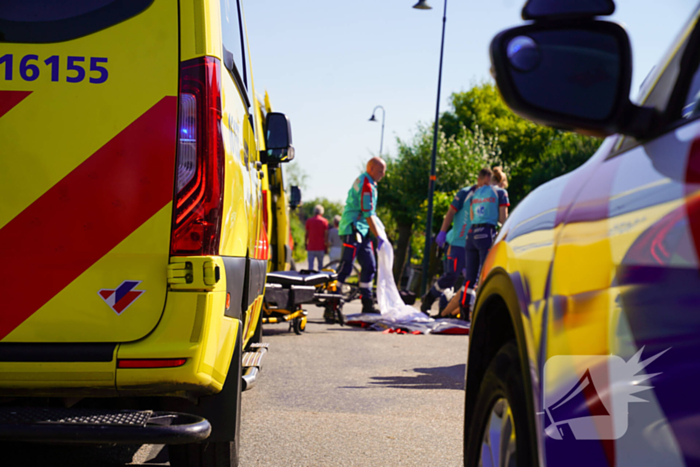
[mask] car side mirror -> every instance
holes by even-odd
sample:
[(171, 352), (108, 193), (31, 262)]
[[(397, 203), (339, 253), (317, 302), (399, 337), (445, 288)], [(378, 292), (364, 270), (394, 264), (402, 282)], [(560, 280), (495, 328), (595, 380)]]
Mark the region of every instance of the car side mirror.
[(302, 195), (301, 190), (299, 186), (291, 186), (290, 200), (289, 207), (293, 210), (299, 207), (302, 203)]
[(493, 39), (490, 49), (493, 70), (498, 87), (506, 103), (516, 114), (544, 125), (599, 136), (621, 133), (638, 137), (649, 131), (655, 114), (655, 110), (634, 106), (629, 98), (632, 75), (632, 62), (629, 38), (624, 29), (615, 23), (590, 20), (563, 20), (540, 22), (503, 31)]
[(273, 165), (293, 160), (295, 155), (292, 143), (291, 123), (285, 114), (277, 112), (272, 112), (267, 114), (265, 128), (265, 145), (266, 149), (262, 155), (261, 159), (267, 163)]
[(522, 19), (529, 20), (546, 19), (550, 20), (554, 19), (573, 18), (592, 18), (598, 16), (605, 16), (612, 15), (616, 9), (613, 0), (528, 0), (522, 11)]

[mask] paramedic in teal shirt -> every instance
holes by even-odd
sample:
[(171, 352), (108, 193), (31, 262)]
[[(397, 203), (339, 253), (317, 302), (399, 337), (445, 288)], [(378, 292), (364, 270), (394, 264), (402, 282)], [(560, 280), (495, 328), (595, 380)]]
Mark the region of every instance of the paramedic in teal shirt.
[(469, 229), (465, 246), (466, 258), (466, 280), (464, 290), (460, 302), (462, 318), (468, 320), (475, 288), (479, 271), (482, 266), (491, 247), (496, 233), (497, 224), (505, 222), (508, 214), (509, 201), (507, 191), (495, 185), (491, 185), (492, 171), (488, 168), (484, 168), (480, 171), (476, 189), (471, 197), (469, 210), (472, 224)]
[[(447, 289), (453, 287), (464, 267), (465, 257), (465, 247), (467, 232), (471, 223), (469, 214), (470, 198), (477, 186), (464, 187), (456, 194), (444, 219), (441, 229), (436, 239), (437, 244), (442, 248), (447, 243), (449, 244), (445, 272), (422, 298), (421, 305), (421, 311), (427, 314), (435, 300), (440, 298), (440, 310), (448, 304), (443, 292)], [(454, 225), (450, 232), (446, 233), (453, 221)]]
[(367, 164), (366, 171), (356, 179), (349, 191), (338, 230), (343, 242), (343, 247), (338, 279), (342, 284), (352, 272), (353, 261), (357, 259), (361, 266), (360, 282), (359, 286), (363, 308), (362, 313), (379, 313), (374, 307), (372, 288), (373, 279), (376, 272), (376, 263), (369, 234), (370, 231), (379, 239), (375, 223), (377, 200), (377, 183), (384, 177), (386, 170), (386, 164), (380, 157), (373, 157)]

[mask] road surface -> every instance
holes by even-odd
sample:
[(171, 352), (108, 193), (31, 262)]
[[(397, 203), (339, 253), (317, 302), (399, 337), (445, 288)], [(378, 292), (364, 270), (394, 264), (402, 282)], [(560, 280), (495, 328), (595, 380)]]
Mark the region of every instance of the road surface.
[[(305, 334), (298, 336), (288, 331), (285, 325), (265, 326), (265, 341), (271, 344), (258, 386), (243, 394), (243, 408), (240, 462), (241, 467), (348, 466), (458, 466), (462, 464), (463, 389), (468, 338), (463, 336), (437, 336), (391, 335), (322, 323), (322, 309), (309, 306), (310, 320)], [(168, 450), (158, 446), (68, 448), (37, 445), (12, 444), (2, 446), (3, 466), (49, 466), (94, 467), (136, 465), (168, 465)], [(346, 305), (346, 313), (359, 312), (359, 303)]]

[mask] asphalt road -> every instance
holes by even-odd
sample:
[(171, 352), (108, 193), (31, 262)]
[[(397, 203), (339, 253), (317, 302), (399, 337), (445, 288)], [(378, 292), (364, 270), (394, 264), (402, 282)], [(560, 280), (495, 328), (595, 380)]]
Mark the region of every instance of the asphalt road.
[[(306, 332), (300, 337), (288, 331), (286, 325), (270, 325), (265, 328), (265, 341), (270, 343), (270, 351), (265, 359), (261, 378), (257, 386), (243, 395), (240, 465), (244, 467), (343, 466), (458, 466), (462, 464), (462, 434), (464, 377), (468, 338), (461, 336), (391, 335), (322, 323), (322, 310), (311, 305), (308, 309), (310, 320)], [(147, 466), (168, 465), (167, 449), (160, 446), (77, 448), (14, 444), (0, 446), (0, 466), (48, 466), (95, 467), (137, 465)], [(359, 312), (359, 305), (348, 304), (345, 313)]]
[[(260, 385), (243, 395), (243, 417), (241, 447), (241, 467), (289, 466), (462, 466), (463, 392), (468, 338), (460, 336), (403, 335), (386, 334), (322, 323), (320, 308), (309, 307), (310, 319), (306, 332), (300, 336), (288, 332), (285, 325), (271, 325), (265, 329), (265, 341), (270, 342), (270, 352), (265, 359)], [(345, 313), (360, 312), (360, 307), (353, 303), (345, 306)]]

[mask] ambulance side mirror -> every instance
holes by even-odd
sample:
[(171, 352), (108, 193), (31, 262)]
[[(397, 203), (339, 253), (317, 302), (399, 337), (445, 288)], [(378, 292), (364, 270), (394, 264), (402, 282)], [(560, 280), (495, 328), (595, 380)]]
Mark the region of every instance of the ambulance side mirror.
[(291, 125), (288, 118), (285, 114), (277, 112), (272, 112), (266, 115), (265, 134), (265, 144), (266, 148), (263, 159), (270, 165), (277, 165), (280, 163), (289, 162), (294, 159), (295, 154), (292, 144), (292, 138)]
[(297, 209), (302, 203), (302, 195), (301, 190), (299, 186), (291, 186), (290, 201), (289, 205), (292, 210)]

